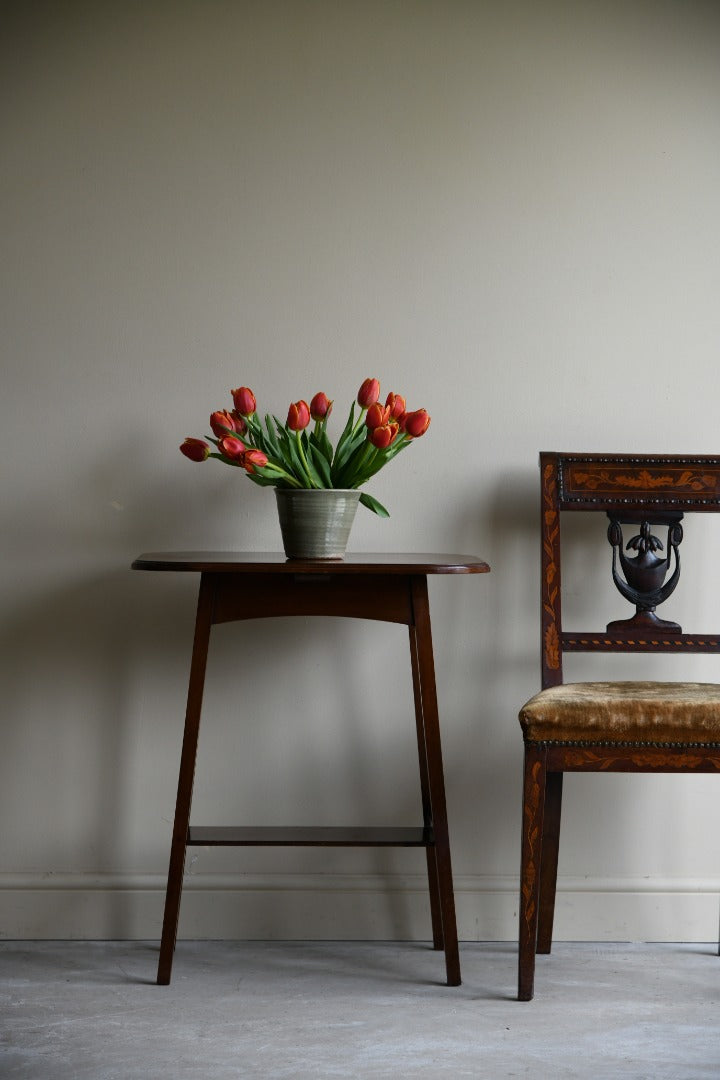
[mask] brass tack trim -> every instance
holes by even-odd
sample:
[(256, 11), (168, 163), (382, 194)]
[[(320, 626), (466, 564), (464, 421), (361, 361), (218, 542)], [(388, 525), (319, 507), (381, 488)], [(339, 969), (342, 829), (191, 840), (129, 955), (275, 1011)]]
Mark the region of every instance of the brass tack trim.
[(701, 742), (664, 742), (636, 741), (560, 740), (546, 740), (536, 741), (525, 739), (525, 744), (540, 748), (567, 747), (589, 748), (594, 747), (644, 749), (648, 748), (659, 749), (697, 749), (720, 750), (720, 743), (716, 742), (705, 743)]

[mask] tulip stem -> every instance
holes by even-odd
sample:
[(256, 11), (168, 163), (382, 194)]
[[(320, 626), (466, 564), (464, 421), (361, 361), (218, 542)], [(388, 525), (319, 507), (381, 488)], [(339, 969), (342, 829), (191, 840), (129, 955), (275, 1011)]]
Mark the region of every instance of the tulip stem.
[(357, 421), (352, 431), (351, 439), (354, 439), (358, 432), (365, 422), (365, 416), (367, 411), (367, 407), (361, 407), (359, 416)]
[(300, 488), (303, 486), (297, 479), (280, 466), (270, 461), (264, 466), (253, 466), (261, 475), (266, 475), (268, 470), (280, 476), (293, 487)]
[(299, 456), (311, 488), (316, 488), (318, 485), (313, 481), (302, 443), (301, 434), (300, 430), (296, 430), (295, 434), (297, 447)]

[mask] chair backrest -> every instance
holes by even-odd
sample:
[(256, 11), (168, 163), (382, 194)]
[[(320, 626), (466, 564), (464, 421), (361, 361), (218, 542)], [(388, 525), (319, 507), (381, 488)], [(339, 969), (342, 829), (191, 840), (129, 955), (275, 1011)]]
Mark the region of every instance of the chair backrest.
[[(720, 634), (687, 634), (675, 623), (663, 619), (655, 610), (674, 590), (680, 576), (681, 521), (686, 512), (720, 512), (720, 457), (696, 455), (612, 455), (545, 452), (540, 454), (542, 518), (541, 602), (542, 606), (542, 684), (544, 688), (562, 683), (564, 652), (720, 652)], [(561, 514), (566, 511), (598, 511), (607, 514), (608, 552), (608, 574), (621, 594), (635, 609), (635, 614), (608, 624), (604, 630), (565, 632), (562, 623), (561, 586)]]

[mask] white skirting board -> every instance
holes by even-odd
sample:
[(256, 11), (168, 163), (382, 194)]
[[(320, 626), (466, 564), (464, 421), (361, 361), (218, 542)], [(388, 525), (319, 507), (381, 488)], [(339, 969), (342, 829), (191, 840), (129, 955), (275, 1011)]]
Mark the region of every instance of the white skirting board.
[[(430, 936), (429, 899), (423, 875), (205, 875), (186, 875), (178, 936), (186, 939), (315, 940), (427, 940)], [(0, 939), (142, 940), (160, 938), (166, 880), (159, 875), (0, 874)], [(555, 940), (707, 942), (717, 939), (720, 879), (559, 879), (555, 926)], [(516, 879), (456, 875), (455, 892), (459, 938), (466, 941), (513, 941), (517, 934), (518, 888)]]

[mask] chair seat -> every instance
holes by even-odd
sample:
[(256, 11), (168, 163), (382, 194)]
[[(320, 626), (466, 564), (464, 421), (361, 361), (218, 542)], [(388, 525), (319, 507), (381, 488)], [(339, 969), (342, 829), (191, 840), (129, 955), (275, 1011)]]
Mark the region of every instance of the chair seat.
[(534, 743), (637, 743), (657, 745), (720, 745), (720, 684), (687, 682), (622, 681), (568, 683), (545, 689), (528, 701), (521, 710), (519, 716), (525, 740)]

